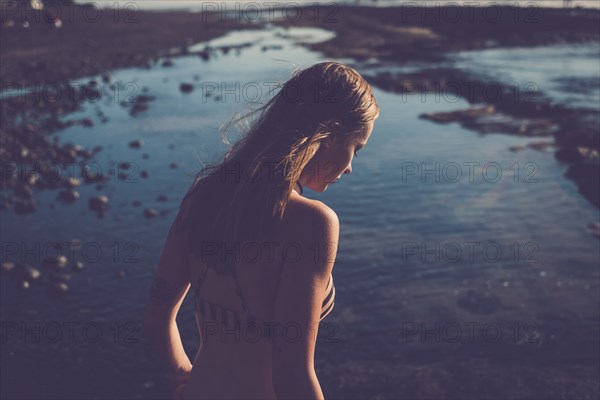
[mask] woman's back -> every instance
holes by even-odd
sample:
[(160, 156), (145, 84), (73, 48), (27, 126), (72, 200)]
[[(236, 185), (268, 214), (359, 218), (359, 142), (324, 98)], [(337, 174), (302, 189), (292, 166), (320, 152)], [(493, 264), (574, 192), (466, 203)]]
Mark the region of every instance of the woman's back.
[[(285, 316), (286, 307), (290, 307), (289, 286), (303, 284), (293, 277), (297, 273), (309, 275), (314, 271), (314, 266), (305, 264), (306, 260), (315, 260), (314, 246), (331, 251), (331, 245), (325, 242), (333, 241), (337, 244), (338, 225), (325, 236), (314, 231), (320, 227), (340, 224), (335, 213), (321, 202), (307, 199), (293, 192), (285, 212), (277, 241), (254, 240), (239, 244), (239, 250), (235, 268), (235, 276), (219, 275), (213, 268), (209, 268), (202, 258), (192, 254), (188, 254), (190, 279), (196, 313), (196, 320), (201, 340), (201, 346), (195, 358), (190, 376), (183, 395), (183, 399), (216, 398), (276, 398), (273, 382), (273, 353), (286, 348), (281, 338), (290, 337), (294, 340), (298, 333), (293, 330), (285, 336), (281, 336), (281, 327), (289, 325), (290, 317)], [(320, 297), (320, 320), (332, 310), (335, 291), (329, 268), (329, 280), (318, 288)], [(207, 243), (201, 254), (232, 256), (234, 250), (233, 246), (223, 248), (220, 243)], [(328, 264), (332, 267), (335, 255), (329, 254)], [(301, 329), (304, 335), (309, 335), (305, 329)], [(314, 239), (312, 244), (306, 239)], [(305, 255), (299, 257), (299, 251)]]

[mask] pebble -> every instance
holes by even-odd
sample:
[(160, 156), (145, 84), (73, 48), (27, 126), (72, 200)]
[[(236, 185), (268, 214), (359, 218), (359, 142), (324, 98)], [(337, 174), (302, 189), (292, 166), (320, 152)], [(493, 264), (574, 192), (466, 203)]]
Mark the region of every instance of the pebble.
[(80, 194), (75, 190), (63, 190), (59, 192), (58, 196), (59, 200), (66, 202), (73, 202), (80, 198)]
[(81, 261), (79, 261), (72, 264), (72, 269), (75, 271), (81, 271), (83, 269), (84, 265)]
[(49, 267), (58, 268), (62, 269), (63, 268), (68, 264), (68, 260), (66, 256), (62, 255), (59, 256), (54, 258), (55, 257), (45, 257), (43, 260), (43, 264)]
[(144, 145), (144, 141), (140, 139), (133, 141), (129, 143), (129, 147), (132, 148), (139, 148), (143, 146)]
[(149, 175), (148, 171), (144, 170), (143, 170), (140, 172), (140, 176), (143, 178), (148, 178)]
[(39, 173), (35, 172), (34, 172), (30, 174), (25, 178), (25, 184), (32, 186), (33, 186), (39, 181), (40, 177)]
[(22, 271), (20, 271), (25, 280), (31, 281), (39, 279), (41, 275), (40, 271), (35, 268), (28, 265), (22, 264), (20, 270)]
[(7, 261), (0, 264), (0, 271), (3, 273), (8, 273), (14, 270), (15, 266), (16, 265), (12, 262)]
[(70, 179), (65, 180), (65, 185), (68, 187), (77, 187), (81, 185), (81, 180), (77, 178), (73, 177), (68, 178)]
[(171, 169), (175, 169), (179, 167), (179, 164), (175, 162), (171, 163), (170, 162), (169, 166)]
[(53, 283), (49, 288), (49, 292), (54, 295), (62, 295), (66, 293), (69, 289), (69, 287), (66, 283), (62, 282), (57, 282), (59, 283)]
[(23, 289), (28, 289), (30, 287), (30, 283), (27, 281), (22, 281), (20, 287)]
[(159, 214), (157, 210), (149, 208), (149, 209), (144, 210), (144, 216), (148, 218), (150, 218), (157, 217)]
[(182, 83), (180, 86), (180, 90), (182, 93), (186, 93), (186, 94), (191, 92), (194, 90), (194, 86), (192, 84), (186, 83)]
[(166, 202), (168, 199), (166, 195), (159, 195), (156, 199), (156, 201), (162, 202)]
[(600, 238), (600, 222), (596, 222), (592, 223), (590, 223), (586, 226), (595, 237)]
[(105, 210), (108, 206), (109, 201), (107, 196), (103, 195), (101, 195), (94, 197), (90, 198), (89, 202), (89, 206), (91, 209), (100, 211)]

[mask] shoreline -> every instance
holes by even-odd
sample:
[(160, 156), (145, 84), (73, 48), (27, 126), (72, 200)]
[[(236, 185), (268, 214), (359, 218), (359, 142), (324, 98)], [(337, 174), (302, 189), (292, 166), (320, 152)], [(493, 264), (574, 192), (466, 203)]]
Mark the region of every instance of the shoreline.
[[(558, 43), (596, 43), (600, 41), (597, 25), (600, 21), (600, 9), (538, 9), (536, 24), (527, 20), (520, 9), (508, 6), (500, 7), (502, 17), (492, 25), (485, 14), (476, 13), (461, 23), (435, 18), (423, 21), (422, 8), (340, 6), (337, 14), (318, 14), (314, 6), (304, 6), (301, 19), (272, 21), (271, 25), (286, 27), (316, 27), (336, 32), (336, 36), (324, 42), (301, 44), (328, 57), (367, 61), (376, 66), (399, 66), (421, 61), (430, 61), (429, 68), (416, 73), (406, 74), (385, 72), (371, 77), (365, 69), (365, 79), (385, 91), (405, 93), (448, 89), (448, 83), (473, 82), (484, 85), (495, 84), (508, 91), (509, 85), (451, 68), (435, 68), (436, 61), (446, 61), (453, 51), (547, 45)], [(100, 75), (105, 83), (110, 83), (110, 71), (115, 69), (150, 66), (164, 57), (163, 66), (168, 67), (170, 57), (194, 54), (208, 62), (213, 50), (230, 51), (234, 46), (189, 52), (188, 46), (215, 38), (239, 29), (264, 29), (265, 23), (220, 22), (218, 15), (154, 10), (137, 12), (135, 24), (114, 23), (114, 16), (104, 11), (102, 19), (93, 24), (73, 19), (59, 28), (41, 19), (27, 28), (2, 26), (1, 47), (3, 60), (0, 73), (4, 88), (10, 85), (18, 89), (32, 84), (61, 85), (73, 79)], [(511, 97), (493, 103), (477, 92), (468, 102), (478, 108), (444, 114), (420, 116), (437, 123), (459, 122), (463, 127), (482, 133), (493, 131), (522, 136), (553, 137), (557, 148), (556, 158), (570, 165), (565, 175), (576, 182), (582, 195), (595, 207), (600, 208), (598, 154), (600, 150), (598, 127), (585, 122), (595, 110), (567, 108), (541, 96), (536, 102), (529, 104)], [(86, 159), (95, 153), (87, 149), (64, 146), (55, 141), (52, 145), (46, 135), (76, 122), (88, 127), (91, 121), (70, 121), (66, 126), (58, 117), (76, 111), (90, 89), (95, 90), (93, 85), (74, 88), (75, 98), (53, 101), (42, 96), (40, 101), (22, 101), (18, 98), (0, 100), (2, 123), (0, 127), (0, 160), (3, 164)], [(0, 188), (13, 188), (17, 193), (7, 201), (19, 205), (26, 211), (35, 208), (28, 203), (34, 183), (9, 180), (0, 182)], [(152, 98), (142, 94), (134, 99), (132, 114), (143, 109)], [(490, 115), (510, 122), (490, 124)], [(0, 208), (9, 207), (2, 199)], [(56, 185), (69, 187), (68, 181)], [(9, 35), (19, 29), (20, 35)]]
[[(537, 9), (534, 14), (528, 13), (521, 7), (499, 6), (498, 17), (493, 19), (477, 7), (440, 7), (440, 9), (462, 9), (461, 18), (455, 21), (446, 14), (451, 11), (440, 11), (431, 15), (424, 8), (344, 6), (329, 10), (308, 5), (301, 7), (300, 19), (265, 21), (274, 25), (301, 27), (315, 27), (333, 31), (338, 35), (329, 41), (305, 45), (330, 57), (362, 60), (376, 58), (381, 62), (407, 63), (417, 61), (442, 61), (452, 51), (485, 49), (491, 47), (535, 46), (558, 43), (600, 42), (597, 26), (600, 21), (600, 9)], [(17, 24), (9, 28), (8, 20), (19, 21), (25, 17), (18, 14), (2, 16), (0, 47), (3, 61), (0, 67), (0, 81), (24, 87), (36, 84), (63, 82), (78, 78), (102, 74), (113, 69), (146, 66), (160, 57), (185, 54), (187, 46), (221, 36), (228, 32), (241, 29), (263, 29), (266, 23), (237, 22), (214, 14), (191, 13), (180, 11), (138, 11), (130, 16), (107, 8), (101, 13), (101, 18), (92, 23), (81, 19), (83, 7), (73, 4), (74, 14), (58, 28), (45, 17), (34, 18), (26, 30)], [(26, 15), (37, 12), (28, 8)]]

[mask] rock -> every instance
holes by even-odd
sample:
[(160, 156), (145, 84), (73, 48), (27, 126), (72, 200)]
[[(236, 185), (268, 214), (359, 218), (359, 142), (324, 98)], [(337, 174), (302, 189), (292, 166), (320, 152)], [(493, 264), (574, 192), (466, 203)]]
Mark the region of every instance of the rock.
[(554, 142), (536, 142), (532, 143), (528, 143), (527, 147), (535, 150), (542, 151), (550, 149), (554, 146)]
[(123, 277), (125, 276), (125, 272), (124, 270), (121, 270), (117, 271), (117, 276), (122, 278)]
[(41, 275), (40, 271), (35, 268), (25, 264), (20, 264), (19, 272), (23, 279), (29, 281), (33, 281), (39, 279)]
[(179, 166), (179, 164), (175, 162), (173, 162), (169, 164), (169, 168), (174, 169), (178, 168)]
[(15, 264), (12, 262), (8, 261), (0, 264), (0, 271), (3, 273), (9, 273), (15, 269)]
[(92, 197), (89, 201), (89, 205), (90, 209), (97, 211), (103, 211), (107, 209), (109, 201), (108, 197), (104, 195), (99, 195), (101, 196)]
[(587, 225), (587, 227), (594, 236), (600, 239), (600, 222), (595, 222)]
[(20, 285), (21, 289), (28, 289), (30, 287), (30, 283), (28, 281), (24, 280), (25, 281), (22, 281)]
[(180, 86), (180, 90), (182, 93), (186, 93), (186, 94), (191, 92), (194, 90), (194, 86), (192, 84), (186, 83), (182, 83)]
[(72, 264), (72, 269), (77, 272), (81, 271), (83, 269), (84, 265), (81, 261), (79, 261)]
[(32, 186), (36, 185), (37, 182), (39, 182), (40, 176), (37, 172), (35, 172), (26, 176), (24, 182), (27, 185)]
[(514, 146), (510, 146), (509, 149), (512, 152), (516, 152), (522, 150), (526, 148), (526, 146), (518, 145), (512, 145)]
[(142, 156), (143, 159), (149, 159), (149, 154), (147, 153), (143, 153)]
[(600, 156), (598, 150), (594, 149), (590, 147), (581, 146), (577, 146), (577, 150), (583, 159), (587, 161), (597, 162), (600, 161)]
[(556, 159), (563, 162), (570, 163), (580, 161), (582, 160), (582, 156), (580, 152), (576, 148), (571, 146), (567, 147), (563, 146), (556, 151), (555, 156)]
[(210, 57), (210, 53), (206, 50), (203, 50), (198, 53), (200, 57), (204, 61), (208, 61)]
[(136, 140), (135, 140), (129, 143), (129, 147), (132, 148), (139, 148), (143, 146), (144, 145), (144, 141), (140, 139)]
[(61, 201), (70, 203), (76, 201), (80, 197), (79, 193), (75, 190), (62, 190), (64, 191), (60, 191), (58, 197)]
[(53, 295), (64, 295), (69, 289), (69, 288), (67, 284), (63, 282), (58, 282), (60, 283), (53, 283), (49, 288), (49, 293)]
[(70, 187), (77, 187), (81, 185), (81, 180), (72, 176), (64, 181), (65, 182), (65, 186)]
[(175, 64), (170, 60), (168, 59), (164, 61), (163, 60), (162, 66), (165, 67), (171, 67)]
[(156, 201), (161, 202), (166, 202), (168, 200), (167, 196), (163, 195), (159, 195), (156, 199)]
[(66, 256), (62, 255), (55, 257), (46, 257), (42, 260), (44, 265), (49, 267), (61, 269), (65, 267), (68, 263), (68, 260)]
[(144, 210), (144, 216), (148, 218), (150, 218), (157, 217), (159, 214), (157, 210), (153, 209), (149, 208), (151, 209), (148, 209)]
[(131, 203), (133, 205), (131, 206), (138, 207), (142, 204), (141, 201), (136, 200)]
[(148, 171), (144, 170), (143, 169), (140, 173), (140, 177), (146, 179), (144, 178), (148, 178), (149, 174)]

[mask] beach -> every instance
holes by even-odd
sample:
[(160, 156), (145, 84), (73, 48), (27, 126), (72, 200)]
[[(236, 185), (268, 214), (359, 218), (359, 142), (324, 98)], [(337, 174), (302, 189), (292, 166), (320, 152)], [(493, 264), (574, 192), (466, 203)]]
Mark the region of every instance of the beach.
[[(36, 10), (27, 9), (29, 25), (24, 28), (18, 14), (1, 15), (0, 193), (2, 356), (1, 398), (121, 398), (166, 399), (166, 376), (144, 338), (141, 320), (149, 286), (170, 226), (195, 172), (205, 163), (219, 158), (225, 149), (217, 127), (262, 95), (298, 68), (333, 58), (354, 67), (371, 83), (382, 112), (368, 145), (353, 162), (353, 172), (326, 192), (306, 194), (329, 205), (340, 217), (340, 244), (334, 270), (336, 306), (321, 328), (314, 365), (327, 399), (566, 399), (597, 399), (600, 393), (598, 346), (600, 310), (598, 170), (599, 10), (577, 8), (528, 10), (524, 7), (465, 8), (429, 9), (345, 6), (302, 9), (301, 17), (277, 13), (258, 21), (180, 11), (139, 10), (131, 14), (103, 9), (102, 18), (90, 23), (92, 11), (77, 5), (71, 19), (33, 18)], [(186, 352), (192, 359), (199, 346), (192, 295), (186, 298), (177, 320)]]

